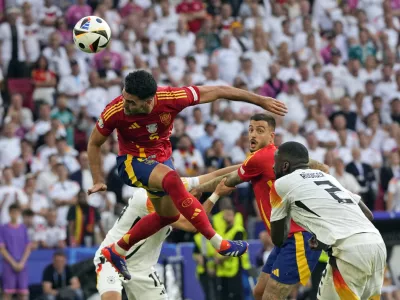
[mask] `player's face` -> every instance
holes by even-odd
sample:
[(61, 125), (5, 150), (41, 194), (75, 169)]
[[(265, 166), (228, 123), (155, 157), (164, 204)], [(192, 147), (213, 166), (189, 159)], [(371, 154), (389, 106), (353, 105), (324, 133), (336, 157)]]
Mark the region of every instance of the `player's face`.
[(151, 112), (153, 108), (154, 104), (153, 103), (153, 98), (151, 98), (144, 100), (139, 99), (137, 96), (129, 94), (123, 90), (122, 92), (122, 96), (124, 100), (124, 113), (127, 115), (143, 114), (147, 114)]
[(273, 143), (274, 138), (275, 134), (274, 132), (270, 127), (267, 122), (263, 121), (257, 121), (251, 120), (250, 123), (248, 131), (249, 133), (249, 148), (250, 152), (254, 152), (272, 143)]
[(274, 158), (274, 165), (273, 167), (276, 179), (278, 179), (288, 174), (289, 168), (289, 164), (287, 161), (283, 161), (279, 154), (279, 150), (278, 149), (275, 153)]

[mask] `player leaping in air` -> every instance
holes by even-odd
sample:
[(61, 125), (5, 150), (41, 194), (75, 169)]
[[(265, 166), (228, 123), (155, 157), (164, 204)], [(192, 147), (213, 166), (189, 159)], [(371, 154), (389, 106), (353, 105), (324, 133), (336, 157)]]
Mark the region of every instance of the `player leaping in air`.
[[(332, 176), (323, 172), (309, 169), (308, 162), (309, 158), (307, 149), (301, 144), (296, 142), (289, 142), (281, 145), (275, 155), (275, 164), (274, 169), (277, 180), (271, 190), (270, 200), (272, 205), (271, 228), (271, 236), (274, 244), (284, 249), (288, 232), (287, 225), (290, 218), (314, 234), (311, 243), (312, 248), (327, 250), (330, 255), (330, 259), (319, 288), (318, 299), (325, 300), (358, 300), (376, 300), (380, 297), (386, 263), (386, 247), (379, 232), (370, 221), (373, 215), (361, 200), (360, 196), (350, 193)], [(267, 294), (262, 300), (271, 300), (284, 299)]]
[(242, 101), (254, 104), (279, 115), (284, 115), (287, 111), (284, 104), (274, 99), (258, 95), (239, 89), (227, 86), (192, 86), (180, 88), (164, 87), (158, 87), (152, 75), (142, 70), (131, 73), (126, 76), (122, 95), (113, 100), (105, 109), (101, 115), (89, 139), (88, 148), (89, 161), (93, 179), (94, 185), (88, 192), (90, 194), (107, 189), (101, 170), (100, 148), (110, 134), (116, 129), (118, 134), (119, 152), (117, 159), (118, 173), (125, 183), (131, 186), (146, 188), (156, 212), (144, 217), (116, 243), (104, 248), (102, 252), (104, 256), (127, 280), (131, 277), (127, 270), (124, 257), (129, 249), (136, 243), (150, 236), (166, 226), (178, 220), (181, 213), (202, 234), (210, 241), (214, 248), (218, 250), (221, 255), (230, 256), (240, 256), (247, 251), (248, 246), (247, 242), (223, 240), (221, 236), (214, 231), (203, 208), (197, 199), (186, 190), (178, 174), (175, 170), (171, 158), (172, 148), (169, 140), (175, 116), (186, 107), (193, 105), (212, 102), (221, 98), (236, 101)]
[[(322, 251), (312, 251), (308, 244), (308, 240), (313, 236), (293, 221), (292, 220), (287, 240), (282, 248), (274, 247), (264, 267), (254, 290), (254, 296), (256, 300), (261, 300), (263, 296), (267, 294), (275, 296), (280, 299), (284, 299), (299, 282), (304, 285), (307, 283)], [(263, 114), (257, 114), (251, 117), (248, 131), (250, 144), (249, 148), (252, 153), (242, 165), (239, 169), (233, 172), (228, 175), (225, 183), (228, 187), (233, 187), (245, 181), (251, 181), (259, 211), (262, 218), (269, 233), (270, 233), (270, 226), (271, 208), (269, 194), (275, 178), (273, 167), (274, 163), (274, 155), (276, 148), (274, 144), (275, 119), (271, 116)], [(197, 187), (197, 190), (201, 192), (208, 192), (213, 191), (222, 179), (222, 176)], [(310, 159), (310, 167), (327, 171), (327, 166)]]

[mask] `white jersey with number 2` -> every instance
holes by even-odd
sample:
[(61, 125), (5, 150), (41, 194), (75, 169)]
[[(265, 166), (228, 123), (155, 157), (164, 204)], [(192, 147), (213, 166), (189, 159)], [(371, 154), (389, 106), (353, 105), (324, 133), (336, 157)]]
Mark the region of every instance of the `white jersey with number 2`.
[(361, 198), (357, 195), (353, 194), (347, 190), (332, 176), (323, 172), (309, 169), (297, 170), (275, 181), (270, 198), (272, 209), (271, 222), (279, 220), (285, 217), (290, 213), (291, 218), (298, 224), (311, 233), (315, 234), (318, 240), (327, 245), (335, 246), (336, 242), (356, 234), (369, 232), (380, 234), (374, 226), (367, 218), (361, 210), (358, 204)]

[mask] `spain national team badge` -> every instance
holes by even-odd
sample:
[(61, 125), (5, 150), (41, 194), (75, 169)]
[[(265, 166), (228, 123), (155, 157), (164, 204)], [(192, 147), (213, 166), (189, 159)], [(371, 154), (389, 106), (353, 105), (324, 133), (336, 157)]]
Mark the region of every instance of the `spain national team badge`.
[(166, 126), (168, 126), (171, 122), (172, 118), (170, 113), (164, 113), (160, 114), (160, 117), (161, 123), (165, 125)]
[(146, 125), (146, 127), (149, 133), (153, 133), (157, 132), (157, 123), (152, 124)]

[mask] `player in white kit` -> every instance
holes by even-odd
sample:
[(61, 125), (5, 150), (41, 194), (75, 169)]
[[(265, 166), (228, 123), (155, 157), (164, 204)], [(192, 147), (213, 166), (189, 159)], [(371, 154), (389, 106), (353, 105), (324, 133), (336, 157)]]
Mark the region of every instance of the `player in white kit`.
[[(271, 237), (275, 245), (284, 247), (284, 242), (287, 236), (287, 222), (290, 218), (315, 236), (309, 241), (311, 248), (327, 250), (330, 255), (330, 260), (322, 278), (318, 294), (318, 299), (325, 300), (343, 299), (348, 300), (371, 300), (380, 299), (386, 262), (386, 248), (383, 240), (379, 232), (370, 221), (373, 217), (368, 208), (360, 201), (361, 197), (348, 191), (332, 176), (319, 171), (308, 169), (308, 150), (302, 145), (296, 142), (289, 142), (281, 145), (275, 154), (275, 163), (274, 168), (276, 180), (271, 190), (270, 199), (272, 208), (271, 225)], [(265, 294), (263, 300), (274, 299)], [(300, 270), (303, 262), (298, 262)]]
[[(121, 213), (117, 221), (107, 234), (104, 240), (97, 251), (94, 258), (94, 263), (96, 267), (97, 279), (97, 288), (102, 300), (120, 300), (123, 286), (124, 287), (129, 300), (154, 300), (169, 299), (164, 286), (160, 281), (154, 267), (158, 261), (162, 246), (162, 244), (173, 228), (179, 229), (192, 232), (196, 231), (192, 224), (181, 215), (179, 220), (170, 226), (166, 226), (155, 234), (145, 240), (143, 240), (130, 249), (126, 256), (127, 267), (132, 277), (129, 281), (122, 280), (112, 265), (104, 259), (101, 254), (101, 249), (119, 240), (141, 217), (154, 212), (154, 208), (148, 198), (146, 190), (138, 188), (134, 192), (127, 205)], [(200, 184), (231, 172), (237, 170), (238, 166), (232, 166), (208, 174), (190, 178), (181, 178), (188, 192)], [(203, 205), (206, 212), (209, 213), (219, 197), (229, 194), (233, 189), (226, 187), (223, 180), (214, 193)]]

